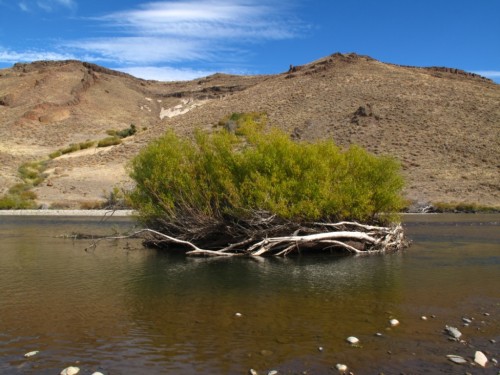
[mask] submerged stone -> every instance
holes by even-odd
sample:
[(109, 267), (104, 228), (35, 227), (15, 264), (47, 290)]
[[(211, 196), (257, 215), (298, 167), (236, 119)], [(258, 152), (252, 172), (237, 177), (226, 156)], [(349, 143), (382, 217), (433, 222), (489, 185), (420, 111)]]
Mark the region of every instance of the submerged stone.
[(396, 319), (391, 319), (389, 322), (392, 327), (394, 327), (400, 324), (400, 322)]
[(445, 330), (447, 334), (455, 339), (459, 339), (462, 335), (462, 334), (457, 328), (450, 326), (446, 325), (445, 328)]
[(467, 360), (460, 356), (456, 355), (447, 355), (447, 358), (451, 361), (457, 364), (466, 364), (467, 362)]
[(347, 342), (353, 345), (358, 344), (360, 340), (357, 337), (351, 336), (346, 339)]
[(335, 366), (337, 370), (343, 372), (347, 371), (348, 367), (344, 364), (336, 364), (336, 366)]
[(66, 368), (61, 371), (60, 375), (75, 375), (79, 373), (80, 369), (77, 367), (71, 366)]
[(480, 351), (476, 351), (475, 353), (474, 362), (475, 362), (480, 365), (480, 366), (485, 367), (488, 360), (486, 356)]

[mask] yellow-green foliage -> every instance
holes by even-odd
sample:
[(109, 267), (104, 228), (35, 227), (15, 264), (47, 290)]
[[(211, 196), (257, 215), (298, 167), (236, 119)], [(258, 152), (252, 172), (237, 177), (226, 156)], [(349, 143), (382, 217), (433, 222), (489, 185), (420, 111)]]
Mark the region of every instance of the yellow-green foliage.
[(15, 185), (9, 189), (8, 193), (1, 197), (0, 198), (0, 209), (31, 209), (36, 207), (35, 198), (36, 200), (36, 194), (28, 190), (30, 186), (22, 183)]
[(46, 168), (46, 161), (35, 161), (33, 162), (27, 162), (22, 164), (18, 169), (19, 175), (24, 182), (29, 185), (36, 186), (44, 180), (45, 176), (43, 173)]
[(29, 190), (38, 185), (45, 179), (46, 175), (43, 173), (46, 168), (46, 161), (34, 161), (23, 163), (18, 169), (19, 176), (23, 182), (12, 186), (4, 196), (0, 197), (0, 209), (29, 209), (37, 207), (35, 201), (37, 197), (34, 192)]
[(96, 143), (95, 141), (87, 140), (88, 141), (77, 143), (79, 144), (71, 144), (67, 147), (62, 149), (57, 150), (53, 152), (48, 155), (50, 159), (53, 159), (65, 154), (71, 153), (89, 148), (95, 145)]
[(185, 215), (200, 214), (216, 217), (244, 218), (252, 211), (265, 210), (284, 218), (296, 221), (337, 220), (348, 219), (372, 222), (377, 214), (399, 211), (403, 204), (400, 193), (404, 184), (399, 172), (399, 164), (392, 158), (375, 156), (355, 145), (344, 151), (330, 141), (321, 141), (314, 143), (298, 143), (291, 140), (289, 136), (278, 130), (263, 132), (254, 119), (239, 114), (236, 134), (225, 131), (211, 133), (196, 132), (194, 141), (178, 137), (172, 131), (151, 144), (132, 161), (131, 176), (137, 183), (135, 190), (129, 195), (130, 204), (138, 210), (145, 221), (153, 222), (158, 218), (174, 220)]
[(496, 212), (500, 211), (500, 207), (481, 205), (475, 203), (459, 202), (461, 203), (451, 202), (437, 202), (433, 204), (435, 212), (469, 212), (473, 213), (478, 212), (485, 213), (492, 212)]
[(121, 139), (119, 137), (113, 136), (112, 137), (108, 137), (101, 140), (97, 142), (97, 147), (106, 147), (114, 145), (117, 145), (121, 143)]

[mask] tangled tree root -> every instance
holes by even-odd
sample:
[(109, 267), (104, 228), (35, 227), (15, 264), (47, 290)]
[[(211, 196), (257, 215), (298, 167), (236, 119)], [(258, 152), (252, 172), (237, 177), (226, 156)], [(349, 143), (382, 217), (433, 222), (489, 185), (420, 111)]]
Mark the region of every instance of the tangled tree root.
[[(218, 249), (202, 248), (191, 241), (168, 235), (152, 229), (143, 229), (128, 236), (112, 237), (106, 239), (115, 239), (146, 236), (146, 240), (149, 244), (165, 246), (166, 244), (184, 248), (187, 255), (194, 256), (284, 256), (294, 253), (302, 253), (308, 251), (333, 250), (356, 254), (371, 254), (392, 252), (400, 250), (408, 246), (409, 242), (404, 235), (403, 227), (399, 224), (388, 227), (365, 225), (354, 222), (341, 222), (337, 223), (313, 223), (298, 229), (291, 235), (260, 238), (252, 236)], [(94, 247), (99, 240), (93, 243)]]

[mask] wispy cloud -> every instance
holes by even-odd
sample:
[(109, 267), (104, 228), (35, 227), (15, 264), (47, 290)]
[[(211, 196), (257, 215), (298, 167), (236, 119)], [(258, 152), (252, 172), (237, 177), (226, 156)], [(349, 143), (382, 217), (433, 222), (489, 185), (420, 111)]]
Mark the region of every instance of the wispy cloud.
[(46, 51), (27, 50), (23, 52), (18, 52), (5, 49), (0, 47), (0, 61), (9, 63), (24, 62), (28, 62), (40, 60), (62, 60), (73, 59), (77, 58), (74, 55), (70, 54)]
[(46, 12), (52, 12), (58, 8), (62, 7), (67, 8), (73, 10), (77, 8), (77, 4), (76, 0), (24, 0), (18, 2), (18, 5), (21, 10), (25, 12), (33, 12), (37, 10), (42, 10)]
[(257, 43), (272, 40), (281, 40), (296, 37), (302, 25), (292, 15), (287, 6), (279, 2), (269, 2), (265, 5), (256, 0), (184, 0), (182, 1), (163, 1), (144, 4), (137, 8), (108, 14), (94, 19), (106, 31), (115, 33), (114, 38), (97, 38), (89, 40), (81, 40), (70, 42), (67, 46), (93, 55), (97, 59), (114, 59), (123, 63), (136, 64), (201, 60), (214, 62), (234, 59), (246, 51), (244, 43)]
[(23, 2), (20, 2), (18, 5), (21, 10), (25, 12), (28, 12), (29, 10), (29, 8), (27, 4)]
[(168, 2), (164, 1), (145, 4), (137, 9), (113, 13), (100, 18), (112, 26), (124, 28), (130, 32), (142, 35), (171, 36), (206, 39), (221, 38), (228, 40), (245, 38), (268, 39), (284, 39), (294, 37), (297, 31), (295, 29), (298, 25), (287, 11), (287, 7), (282, 4), (270, 2), (266, 6), (255, 0), (189, 0), (185, 1)]
[(99, 38), (80, 41), (75, 41), (67, 43), (64, 45), (72, 49), (85, 51), (94, 61), (113, 61), (125, 64), (135, 64), (173, 62), (178, 62), (192, 60), (202, 60), (208, 53), (201, 53), (202, 46), (196, 41), (185, 42), (177, 39), (156, 37), (133, 36), (131, 37)]
[(500, 71), (488, 70), (484, 71), (477, 71), (473, 73), (475, 73), (485, 77), (493, 79), (497, 79), (500, 78)]
[[(43, 59), (62, 59), (73, 58), (102, 63), (110, 67), (120, 67), (135, 75), (150, 79), (165, 79), (170, 76), (176, 79), (190, 79), (211, 73), (215, 70), (227, 71), (229, 66), (232, 71), (243, 71), (247, 69), (244, 62), (252, 49), (251, 45), (295, 38), (302, 34), (306, 27), (295, 15), (294, 0), (287, 1), (271, 0), (164, 0), (140, 4), (134, 7), (90, 18), (75, 18), (75, 22), (90, 24), (94, 37), (66, 40), (59, 38), (63, 31), (57, 36), (58, 43), (53, 41), (51, 50), (41, 51), (36, 50), (22, 51), (8, 50), (0, 48), (0, 62), (29, 61)], [(50, 12), (58, 8), (77, 9), (77, 0), (17, 0), (17, 5), (26, 12), (33, 12), (39, 10)], [(193, 62), (200, 63), (205, 66), (197, 70), (184, 69)]]
[(137, 67), (117, 68), (117, 70), (130, 74), (136, 77), (150, 80), (167, 81), (182, 81), (189, 80), (210, 75), (215, 73), (214, 71), (210, 71), (189, 69), (178, 69), (170, 67), (166, 67), (146, 66), (147, 67), (135, 66)]

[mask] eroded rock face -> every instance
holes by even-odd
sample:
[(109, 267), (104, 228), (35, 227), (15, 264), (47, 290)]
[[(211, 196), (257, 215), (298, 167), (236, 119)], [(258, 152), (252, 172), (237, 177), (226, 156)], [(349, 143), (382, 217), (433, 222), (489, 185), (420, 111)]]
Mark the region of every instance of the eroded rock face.
[(42, 123), (48, 123), (59, 122), (64, 120), (70, 117), (70, 111), (67, 109), (58, 109), (60, 110), (55, 110), (48, 113), (44, 114), (39, 117), (39, 121)]
[(14, 104), (15, 100), (15, 96), (12, 94), (7, 94), (5, 95), (0, 97), (0, 106), (11, 106)]
[(351, 119), (351, 123), (359, 125), (363, 120), (365, 118), (367, 118), (375, 120), (380, 120), (380, 117), (376, 112), (373, 104), (368, 103), (365, 105), (359, 106), (357, 110), (353, 113), (353, 115)]

